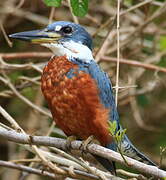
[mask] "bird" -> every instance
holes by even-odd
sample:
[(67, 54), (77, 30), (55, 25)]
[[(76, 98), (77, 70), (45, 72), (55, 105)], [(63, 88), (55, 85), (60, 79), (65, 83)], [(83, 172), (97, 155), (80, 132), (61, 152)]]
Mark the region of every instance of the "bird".
[[(39, 44), (50, 49), (54, 54), (48, 62), (46, 66), (44, 67), (41, 79), (41, 89), (51, 111), (54, 120), (59, 128), (68, 136), (76, 136), (78, 139), (85, 140), (92, 135), (99, 141), (101, 145), (111, 150), (118, 151), (116, 142), (114, 140), (109, 131), (109, 122), (116, 122), (116, 132), (123, 129), (120, 124), (120, 120), (115, 102), (111, 81), (107, 73), (103, 71), (97, 63), (96, 63), (92, 53), (93, 45), (92, 38), (83, 26), (72, 22), (62, 21), (58, 21), (48, 25), (44, 29), (15, 33), (8, 36), (11, 38)], [(121, 150), (123, 154), (149, 165), (156, 166), (156, 164), (136, 148), (125, 134), (121, 142)], [(115, 172), (115, 163), (96, 155), (94, 156), (109, 172)]]

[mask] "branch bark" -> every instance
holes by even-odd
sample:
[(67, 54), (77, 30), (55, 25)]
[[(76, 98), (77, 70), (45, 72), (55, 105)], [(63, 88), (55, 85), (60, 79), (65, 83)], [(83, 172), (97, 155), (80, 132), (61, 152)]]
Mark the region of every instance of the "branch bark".
[[(0, 137), (2, 137), (10, 141), (23, 144), (32, 144), (39, 145), (56, 147), (65, 150), (66, 148), (66, 140), (58, 138), (49, 137), (45, 136), (30, 136), (25, 134), (19, 133), (18, 133), (15, 131), (11, 130), (9, 131), (3, 128), (0, 128)], [(154, 176), (158, 178), (162, 178), (166, 177), (166, 171), (161, 170), (154, 166), (147, 165), (131, 158), (125, 156), (126, 161), (127, 161), (131, 168), (137, 169), (139, 172)], [(111, 150), (95, 144), (92, 144), (87, 147), (87, 151), (92, 154), (98, 155), (107, 159), (115, 161), (120, 163), (124, 165), (126, 165), (122, 158), (120, 154)], [(71, 148), (74, 149), (79, 150), (81, 145), (81, 141), (73, 141), (71, 144)], [(31, 142), (28, 140), (31, 139)]]
[[(0, 53), (0, 57), (1, 57), (7, 60), (14, 59), (19, 59), (38, 58), (42, 59), (49, 58), (53, 55), (52, 53), (48, 52), (27, 52), (25, 53)], [(139, 61), (135, 60), (127, 59), (120, 58), (122, 59), (119, 60), (120, 64), (124, 64), (136, 67), (140, 67), (145, 69), (152, 70), (160, 72), (162, 72), (166, 73), (166, 68), (160, 67), (153, 64), (147, 63), (143, 63)], [(101, 59), (103, 61), (109, 61), (115, 63), (117, 63), (117, 58), (115, 57), (106, 56), (102, 56)], [(160, 53), (160, 57), (161, 57), (166, 54), (166, 51), (164, 51)]]
[[(58, 175), (53, 173), (51, 173), (42, 169), (38, 169), (30, 167), (24, 165), (18, 164), (11, 162), (4, 161), (0, 160), (0, 166), (10, 168), (19, 170), (33, 174), (41, 175), (42, 176), (46, 176), (50, 178), (52, 178), (56, 180), (61, 179), (59, 178), (63, 176), (62, 175)], [(75, 169), (73, 170), (75, 174), (78, 174), (80, 178), (83, 178), (87, 180), (98, 179), (100, 178), (96, 176), (79, 170), (75, 170)], [(64, 170), (70, 171), (69, 170), (69, 168), (64, 167), (60, 167)], [(115, 179), (113, 176), (114, 180), (121, 180), (121, 178), (119, 178), (119, 179), (115, 177)]]
[(26, 166), (18, 164), (12, 163), (13, 162), (8, 162), (0, 160), (0, 166), (5, 167), (6, 167), (19, 170), (27, 172), (34, 174), (45, 176), (56, 179), (55, 176), (55, 174), (51, 173), (47, 172), (49, 171), (44, 171), (33, 168)]

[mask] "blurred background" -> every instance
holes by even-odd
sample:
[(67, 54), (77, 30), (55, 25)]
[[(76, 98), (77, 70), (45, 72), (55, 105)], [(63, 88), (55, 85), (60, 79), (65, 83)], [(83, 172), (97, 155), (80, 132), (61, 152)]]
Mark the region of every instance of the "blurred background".
[[(28, 43), (19, 41), (10, 42), (7, 35), (17, 32), (43, 28), (49, 23), (60, 20), (80, 22), (79, 23), (84, 26), (93, 37), (94, 41), (94, 54), (95, 58), (103, 69), (108, 73), (112, 81), (113, 86), (115, 86), (116, 77), (117, 37), (116, 23), (117, 1), (94, 0), (89, 2), (88, 13), (83, 17), (77, 17), (72, 14), (69, 1), (62, 1), (61, 7), (49, 7), (41, 0), (31, 0), (27, 1), (21, 0), (6, 0), (0, 2), (0, 74), (3, 79), (0, 79), (0, 104), (20, 125), (27, 133), (34, 135), (46, 135), (51, 125), (51, 118), (35, 109), (33, 105), (44, 109), (44, 112), (48, 113), (47, 105), (43, 98), (40, 88), (40, 78), (41, 70), (44, 65), (49, 59), (51, 55), (48, 49)], [(127, 134), (135, 146), (158, 164), (159, 164), (162, 157), (162, 168), (166, 170), (166, 152), (161, 155), (161, 151), (166, 145), (166, 19), (166, 1), (162, 0), (148, 0), (147, 2), (139, 0), (124, 0), (121, 2), (120, 19), (120, 66), (119, 85), (118, 108), (121, 123), (127, 130)], [(0, 142), (0, 160), (9, 160), (22, 159), (33, 156), (22, 147), (1, 139)], [(0, 168), (0, 179), (7, 179), (11, 177), (16, 180), (20, 172), (13, 170)], [(21, 98), (13, 90), (4, 80), (9, 80), (16, 91), (33, 104), (31, 105)], [(59, 131), (55, 127), (50, 135), (56, 136)], [(0, 115), (0, 122), (8, 125), (4, 118)], [(40, 177), (36, 176), (32, 178), (40, 179)]]

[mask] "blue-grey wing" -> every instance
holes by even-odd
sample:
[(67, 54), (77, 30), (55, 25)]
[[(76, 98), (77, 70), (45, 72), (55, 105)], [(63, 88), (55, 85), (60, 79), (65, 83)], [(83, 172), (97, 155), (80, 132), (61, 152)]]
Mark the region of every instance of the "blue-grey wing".
[[(114, 98), (111, 81), (110, 80), (107, 74), (108, 73), (103, 72), (98, 65), (93, 59), (90, 64), (83, 64), (81, 63), (80, 62), (78, 71), (83, 71), (91, 75), (91, 77), (95, 80), (99, 90), (99, 95), (101, 102), (106, 108), (110, 108), (110, 116), (109, 120), (112, 121), (116, 121), (117, 123), (117, 130), (122, 129), (119, 122), (119, 117), (117, 109)], [(121, 143), (121, 150), (123, 154), (143, 162), (147, 164), (154, 165), (156, 164), (154, 163), (137, 149), (130, 141), (126, 135), (125, 135)], [(109, 163), (110, 162), (102, 159), (104, 158), (96, 157), (107, 169), (111, 169), (112, 167), (111, 163), (110, 165)], [(107, 148), (117, 151), (117, 147), (116, 143), (112, 142), (111, 143), (106, 145)], [(75, 72), (74, 74), (72, 69), (68, 74), (69, 77), (71, 77), (75, 75)]]
[[(120, 127), (119, 117), (113, 94), (112, 85), (110, 80), (107, 74), (101, 70), (99, 66), (93, 61), (89, 67), (89, 74), (96, 80), (98, 88), (99, 88), (100, 92), (100, 98), (105, 107), (110, 108), (110, 121), (116, 121), (117, 123), (117, 130), (122, 129), (121, 125)], [(154, 165), (155, 167), (155, 163), (154, 163), (147, 157), (138, 150), (131, 142), (128, 138), (127, 135), (125, 135), (121, 143), (121, 150), (123, 154), (138, 160), (143, 162), (146, 164)], [(111, 144), (107, 144), (106, 147), (112, 149), (112, 150), (116, 150), (117, 147), (115, 143), (109, 143)]]
[(96, 82), (100, 93), (99, 95), (102, 103), (106, 108), (110, 108), (110, 121), (116, 121), (119, 126), (119, 116), (117, 111), (117, 107), (116, 107), (113, 93), (112, 86), (111, 82), (107, 74), (108, 73), (103, 72), (97, 64), (97, 63), (93, 61), (89, 66), (89, 73)]

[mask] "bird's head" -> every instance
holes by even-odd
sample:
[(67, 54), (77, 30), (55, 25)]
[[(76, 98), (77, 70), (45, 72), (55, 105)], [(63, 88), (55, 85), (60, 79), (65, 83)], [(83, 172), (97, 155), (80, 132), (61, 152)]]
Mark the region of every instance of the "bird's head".
[(51, 49), (55, 55), (60, 56), (66, 55), (69, 59), (76, 58), (77, 60), (77, 58), (86, 62), (87, 62), (93, 59), (91, 49), (92, 51), (92, 39), (88, 32), (81, 26), (77, 24), (69, 22), (61, 21), (59, 21), (49, 25), (45, 28), (40, 30), (29, 31), (21, 32), (9, 35), (9, 37), (25, 41), (29, 41), (33, 43), (37, 43), (42, 45)]

